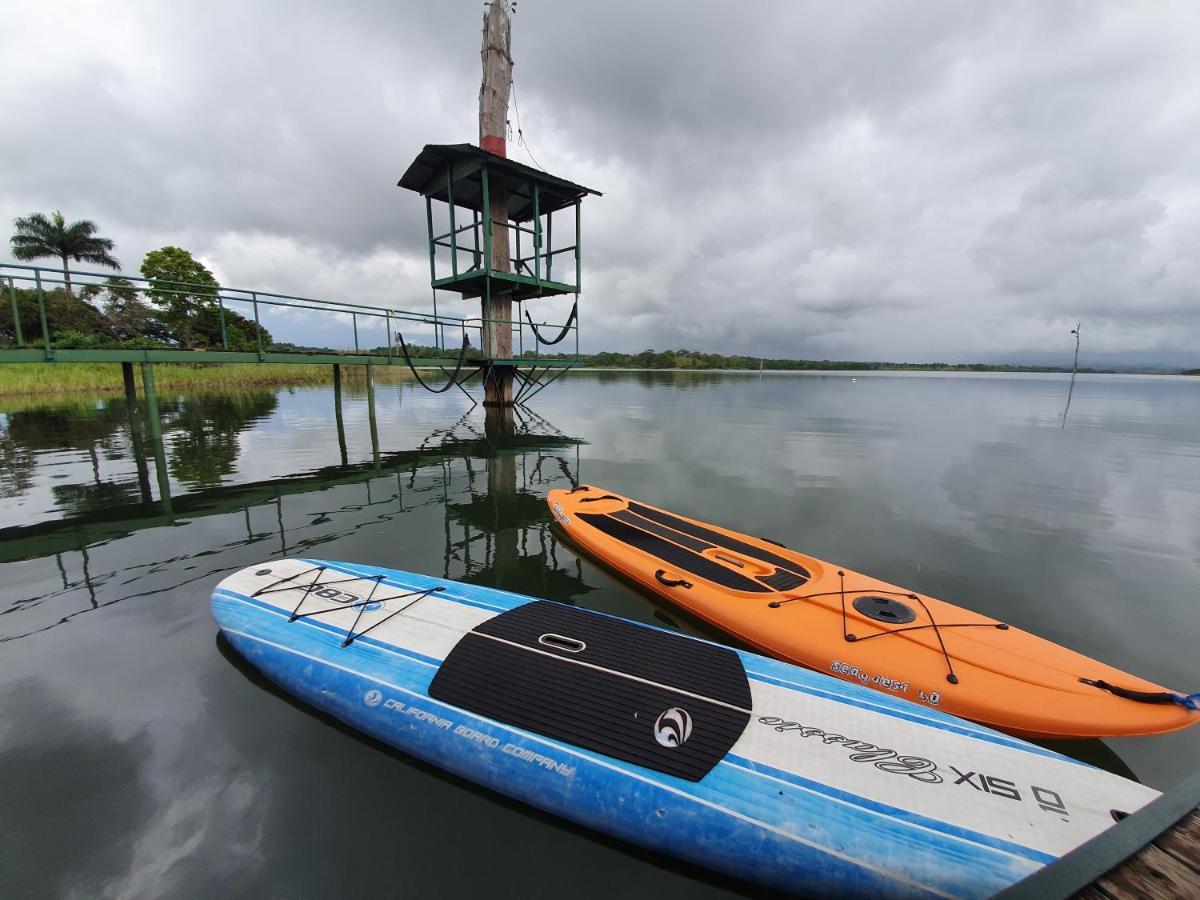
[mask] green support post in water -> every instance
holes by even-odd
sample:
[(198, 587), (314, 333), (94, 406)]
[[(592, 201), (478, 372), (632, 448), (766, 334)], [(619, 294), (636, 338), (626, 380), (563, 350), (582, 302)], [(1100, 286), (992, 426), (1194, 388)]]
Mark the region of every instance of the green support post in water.
[(53, 352), (51, 348), (50, 335), (45, 305), (45, 298), (40, 269), (35, 272), (35, 280), (38, 298), (38, 305), (44, 342), (44, 351), (46, 360), (53, 360)]
[(131, 408), (136, 408), (136, 387), (132, 362), (121, 362), (124, 389), (127, 405)]
[(374, 465), (378, 469), (380, 465), (380, 457), (375, 404), (375, 395), (373, 377), (373, 363), (368, 361), (366, 369), (367, 395), (370, 433)]
[(11, 306), (14, 324), (16, 343), (18, 347), (24, 346), (24, 342), (23, 337), (14, 279), (11, 276), (8, 280)]
[(342, 466), (348, 465), (347, 447), (344, 429), (342, 406), (342, 380), (341, 365), (334, 363), (333, 370), (334, 398), (336, 427)]
[(145, 397), (149, 432), (154, 454), (157, 480), (160, 493), (160, 503), (169, 518), (173, 513), (171, 501), (169, 474), (167, 469), (159, 409), (157, 400), (152, 363), (140, 363), (143, 385), (143, 392)]
[(151, 503), (152, 497), (141, 427), (137, 405), (136, 383), (132, 362), (121, 362), (130, 438), (137, 473), (139, 489), (143, 503)]

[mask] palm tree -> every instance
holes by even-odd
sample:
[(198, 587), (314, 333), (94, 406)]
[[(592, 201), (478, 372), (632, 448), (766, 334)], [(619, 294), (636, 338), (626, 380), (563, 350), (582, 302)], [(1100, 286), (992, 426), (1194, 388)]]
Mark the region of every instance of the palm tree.
[(67, 295), (72, 296), (68, 260), (82, 261), (119, 270), (120, 264), (110, 253), (115, 245), (111, 239), (96, 237), (97, 225), (89, 220), (80, 220), (68, 226), (61, 212), (57, 210), (50, 219), (41, 213), (34, 213), (28, 217), (14, 219), (15, 232), (11, 239), (12, 253), (18, 260), (27, 261), (48, 257), (59, 257), (62, 262)]

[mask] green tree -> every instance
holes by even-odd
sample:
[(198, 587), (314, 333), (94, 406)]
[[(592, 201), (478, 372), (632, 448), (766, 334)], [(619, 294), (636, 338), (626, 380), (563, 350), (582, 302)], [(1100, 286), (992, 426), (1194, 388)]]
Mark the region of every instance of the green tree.
[(61, 259), (67, 296), (72, 296), (69, 268), (69, 261), (84, 262), (119, 270), (119, 262), (110, 254), (116, 245), (112, 240), (96, 236), (97, 226), (90, 220), (81, 220), (68, 225), (61, 211), (56, 211), (50, 218), (38, 212), (14, 221), (15, 232), (10, 241), (14, 257), (25, 262), (50, 257)]
[[(62, 290), (44, 292), (44, 307), (51, 340), (57, 343), (65, 334), (84, 335), (101, 342), (112, 335), (110, 324), (103, 314), (89, 303)], [(37, 290), (17, 288), (12, 292), (15, 298), (24, 344), (38, 345), (43, 342)], [(0, 306), (0, 338), (15, 340), (16, 328), (12, 314), (12, 305), (8, 297)]]
[(151, 283), (148, 293), (160, 308), (163, 321), (170, 330), (174, 339), (182, 346), (189, 349), (194, 346), (196, 319), (202, 311), (215, 307), (220, 286), (212, 273), (186, 250), (171, 245), (147, 253), (141, 266), (141, 272)]
[(170, 339), (170, 333), (164, 324), (158, 320), (155, 309), (142, 299), (139, 288), (125, 278), (113, 277), (100, 284), (89, 284), (81, 290), (83, 298), (94, 304), (98, 304), (108, 322), (111, 333), (118, 339), (127, 341), (145, 337), (156, 342)]
[[(270, 348), (273, 344), (272, 336), (267, 329), (256, 325), (252, 320), (238, 313), (226, 306), (223, 312), (225, 324), (225, 335), (229, 350), (247, 352), (257, 350), (256, 329), (261, 332), (263, 348)], [(201, 310), (193, 324), (193, 332), (198, 344), (214, 348), (222, 348), (221, 313), (218, 308), (211, 306)]]
[(218, 303), (220, 286), (213, 274), (187, 251), (178, 247), (168, 246), (147, 253), (141, 267), (142, 275), (152, 282), (146, 291), (159, 308), (161, 321), (168, 329), (171, 339), (184, 348), (207, 347), (222, 348), (221, 320), (223, 316), (229, 349), (245, 351), (256, 349), (257, 335), (261, 332), (263, 347), (271, 346), (272, 341), (269, 331), (227, 307), (222, 311)]

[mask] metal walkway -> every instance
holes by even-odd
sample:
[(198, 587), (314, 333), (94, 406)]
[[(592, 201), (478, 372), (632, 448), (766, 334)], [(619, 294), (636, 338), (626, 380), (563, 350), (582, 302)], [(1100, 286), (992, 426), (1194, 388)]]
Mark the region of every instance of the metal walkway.
[[(466, 370), (503, 366), (524, 370), (527, 378), (544, 385), (545, 371), (570, 368), (578, 364), (578, 326), (569, 320), (564, 330), (575, 332), (575, 353), (544, 358), (539, 355), (536, 328), (562, 328), (559, 323), (525, 321), (519, 314), (511, 320), (485, 322), (481, 317), (458, 317), (438, 313), (435, 292), (432, 313), (254, 290), (179, 282), (165, 282), (135, 277), (0, 262), (0, 287), (6, 287), (9, 302), (0, 332), (0, 363), (203, 363), (208, 364), (407, 365), (397, 347), (398, 334), (413, 328), (433, 335), (434, 346), (445, 355), (413, 357), (419, 368), (452, 369), (459, 363), (459, 342), (471, 335), (481, 335), (488, 326), (512, 328), (516, 355), (506, 359), (482, 359), (476, 351), (467, 353), (462, 365)], [(50, 328), (54, 305), (116, 290), (161, 305), (179, 297), (201, 311), (215, 312), (219, 327), (208, 346), (182, 347), (165, 345), (156, 347), (77, 346), (78, 341), (65, 341)], [(327, 340), (341, 338), (344, 347), (281, 349), (264, 340), (264, 314), (277, 309), (302, 310)], [(236, 323), (246, 326), (251, 335), (241, 334), (243, 346), (238, 346)], [(372, 335), (377, 340), (373, 349), (363, 346)], [(62, 289), (69, 283), (74, 293), (70, 298)], [(530, 352), (524, 351), (528, 329)]]

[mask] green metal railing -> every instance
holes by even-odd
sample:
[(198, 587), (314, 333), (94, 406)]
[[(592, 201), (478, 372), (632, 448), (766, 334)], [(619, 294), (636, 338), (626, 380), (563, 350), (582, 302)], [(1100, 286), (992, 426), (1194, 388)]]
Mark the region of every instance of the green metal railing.
[[(477, 273), (483, 275), (510, 274), (528, 280), (540, 291), (578, 294), (581, 290), (581, 230), (580, 202), (574, 204), (574, 235), (571, 243), (554, 247), (553, 212), (542, 213), (539, 208), (539, 192), (536, 185), (532, 188), (534, 215), (528, 224), (487, 217), (472, 209), (470, 223), (458, 226), (452, 181), (447, 182), (449, 227), (445, 232), (436, 232), (431, 197), (426, 197), (431, 282), (437, 287), (451, 288), (452, 283), (465, 276)], [(494, 268), (492, 248), (496, 229), (503, 229), (510, 234), (507, 274)], [(573, 259), (573, 280), (559, 264), (559, 279), (554, 278), (555, 258), (569, 253)], [(486, 168), (483, 173), (484, 208), (488, 208), (488, 182)], [(523, 252), (522, 235), (528, 236), (532, 245)], [(469, 266), (462, 268), (460, 254), (468, 255)], [(438, 254), (439, 248), (449, 251), (448, 262)], [(460, 241), (461, 235), (469, 235), (469, 240)]]
[[(293, 355), (299, 361), (313, 350), (290, 351), (264, 347), (262, 315), (267, 309), (284, 308), (304, 311), (348, 325), (354, 350), (347, 346), (320, 351), (396, 361), (396, 332), (409, 328), (433, 329), (435, 346), (457, 356), (459, 334), (479, 333), (475, 346), (482, 346), (482, 334), (487, 326), (512, 328), (518, 356), (524, 356), (526, 322), (520, 318), (483, 320), (481, 316), (461, 317), (437, 313), (436, 305), (432, 313), (265, 291), (168, 281), (68, 269), (71, 286), (83, 293), (110, 287), (107, 280), (118, 276), (124, 283), (118, 287), (149, 298), (151, 306), (157, 298), (189, 297), (210, 308), (215, 304), (220, 327), (220, 344), (197, 349), (231, 351), (226, 311), (244, 310), (254, 322), (255, 355), (263, 362), (269, 350), (272, 356)], [(46, 360), (54, 360), (56, 348), (49, 323), (48, 305), (67, 299), (54, 290), (68, 283), (63, 269), (0, 262), (0, 286), (6, 283), (13, 321), (13, 336), (16, 349), (41, 349)], [(22, 325), (17, 287), (34, 289), (41, 337), (30, 341)], [(363, 350), (362, 323), (373, 329), (382, 325), (386, 339), (370, 349)], [(568, 326), (575, 336), (575, 354), (578, 358), (578, 318)], [(531, 332), (532, 360), (541, 360), (537, 341)], [(537, 328), (560, 329), (562, 324), (535, 322)], [(447, 329), (456, 336), (447, 341)]]

